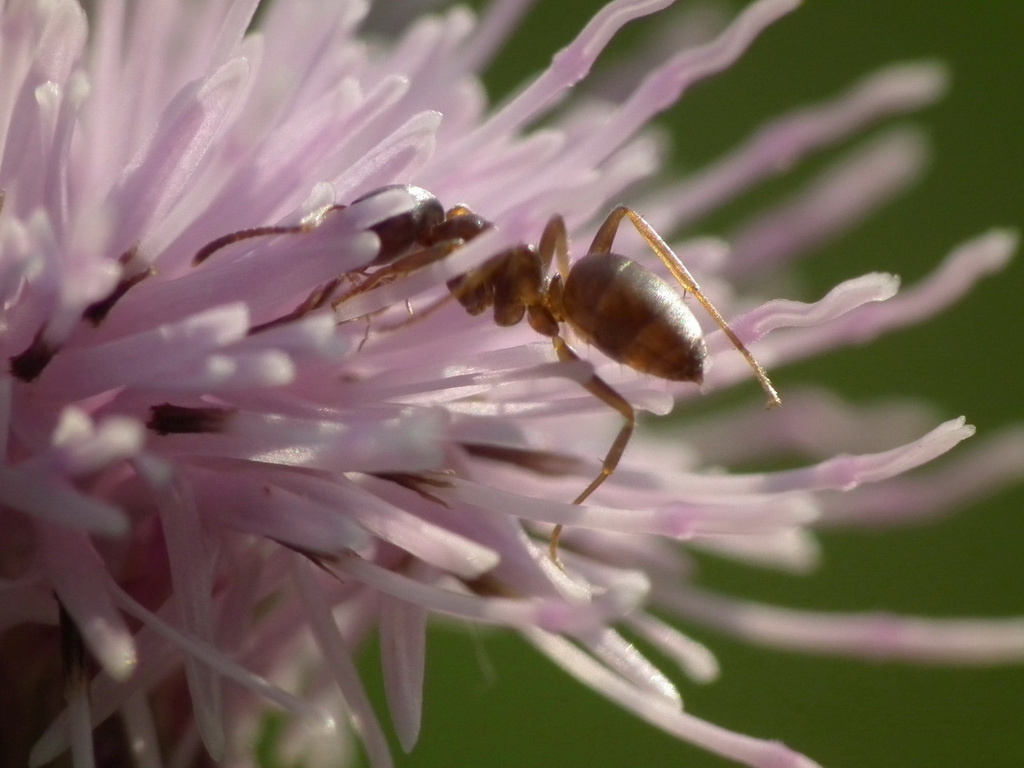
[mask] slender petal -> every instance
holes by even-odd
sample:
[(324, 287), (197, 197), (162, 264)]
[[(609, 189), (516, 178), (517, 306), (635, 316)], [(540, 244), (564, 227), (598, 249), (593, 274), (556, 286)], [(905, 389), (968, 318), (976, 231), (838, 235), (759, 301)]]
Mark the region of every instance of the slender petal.
[[(684, 711), (681, 679), (708, 684), (721, 672), (713, 651), (688, 635), (692, 624), (788, 650), (932, 663), (1003, 664), (1024, 661), (1022, 619), (950, 619), (797, 611), (698, 589), (696, 552), (803, 575), (824, 558), (817, 528), (896, 525), (935, 517), (1024, 476), (1024, 439), (1016, 426), (959, 449), (975, 430), (962, 418), (942, 422), (913, 399), (853, 406), (824, 391), (781, 386), (783, 409), (724, 406), (661, 432), (647, 418), (753, 378), (779, 403), (767, 370), (930, 319), (1008, 263), (1018, 236), (995, 228), (959, 246), (931, 275), (906, 288), (886, 272), (849, 278), (815, 301), (790, 290), (790, 264), (900, 194), (925, 166), (927, 141), (916, 127), (885, 128), (821, 170), (790, 198), (760, 206), (729, 235), (666, 239), (730, 202), (824, 149), (932, 103), (946, 87), (943, 67), (929, 62), (888, 66), (836, 97), (767, 122), (732, 152), (680, 182), (662, 173), (670, 142), (649, 124), (695, 85), (733, 66), (798, 0), (753, 0), (733, 18), (669, 15), (670, 0), (615, 0), (604, 7), (539, 75), (499, 106), (490, 106), (479, 76), (532, 3), (497, 0), (478, 17), (462, 7), (419, 16), (396, 4), (315, 0), (94, 0), (16, 0), (0, 5), (0, 386), (0, 630), (42, 640), (0, 662), (28, 725), (0, 739), (0, 763), (43, 765), (68, 755), (74, 767), (293, 764), (336, 768), (356, 760), (358, 738), (373, 768), (394, 765), (385, 728), (361, 678), (355, 656), (377, 635), (388, 711), (402, 749), (412, 750), (425, 723), (428, 624), (434, 617), (518, 634), (583, 684), (666, 732), (737, 763), (762, 768), (815, 768), (813, 760), (779, 743), (731, 732)], [(626, 24), (659, 13), (660, 37), (601, 84), (589, 74)]]

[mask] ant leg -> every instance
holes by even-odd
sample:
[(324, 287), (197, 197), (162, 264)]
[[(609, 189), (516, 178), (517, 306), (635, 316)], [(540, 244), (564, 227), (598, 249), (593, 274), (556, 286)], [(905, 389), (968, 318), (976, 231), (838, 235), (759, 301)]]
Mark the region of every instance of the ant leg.
[(300, 234), (310, 232), (320, 224), (327, 213), (345, 208), (343, 205), (332, 205), (318, 214), (313, 220), (296, 225), (272, 226), (261, 226), (236, 231), (216, 238), (205, 245), (194, 255), (191, 263), (193, 267), (201, 264), (216, 252), (227, 246), (240, 241), (264, 236), (288, 234)]
[[(400, 329), (410, 325), (415, 322), (421, 321), (443, 307), (455, 297), (449, 293), (423, 308), (414, 312), (410, 308), (410, 316), (402, 320), (399, 320), (389, 324), (375, 326), (376, 333), (389, 333)], [(370, 328), (369, 321), (367, 321), (367, 327), (364, 336), (357, 349), (361, 350), (365, 344), (369, 337), (369, 332)]]
[[(586, 390), (621, 414), (625, 421), (603, 460), (602, 468), (599, 474), (577, 497), (572, 503), (578, 505), (584, 501), (614, 472), (633, 433), (636, 421), (635, 410), (627, 400), (596, 374), (592, 374), (582, 385)], [(558, 357), (562, 362), (579, 361), (579, 357), (559, 335), (551, 338)], [(558, 545), (563, 525), (558, 523), (553, 530), (549, 542), (549, 553), (553, 562), (561, 568), (561, 564), (558, 554)]]
[[(415, 270), (445, 258), (463, 244), (461, 240), (447, 240), (419, 250), (375, 272), (365, 280), (346, 292), (331, 303), (332, 308), (336, 309), (350, 299)], [(442, 307), (453, 298), (457, 298), (458, 294), (453, 291), (413, 314), (407, 299), (406, 304), (409, 309), (410, 317), (404, 320), (394, 322), (377, 328), (378, 332), (387, 333), (397, 330), (427, 317)], [(366, 315), (367, 323), (363, 337), (356, 350), (362, 350), (370, 336), (370, 315)]]
[(337, 287), (341, 280), (339, 276), (316, 288), (292, 311), (273, 320), (251, 327), (248, 333), (250, 336), (257, 333), (295, 321), (300, 319), (310, 312), (320, 308), (326, 304), (330, 296)]
[[(378, 270), (330, 303), (334, 310), (355, 296), (369, 291), (402, 275), (444, 258), (461, 245), (461, 241), (446, 241), (422, 249)], [(310, 312), (325, 306), (343, 278), (351, 278), (351, 273), (347, 273), (313, 290), (309, 296), (292, 311), (276, 319), (251, 328), (249, 334), (260, 332), (301, 318)], [(407, 320), (394, 323), (379, 329), (386, 332), (400, 328), (437, 310), (453, 296), (449, 295), (437, 301)], [(365, 332), (356, 350), (361, 350), (368, 340), (370, 329), (368, 314)]]
[[(507, 256), (528, 251), (522, 247), (501, 253), (483, 264), (458, 277), (448, 281), (448, 293), (406, 319), (383, 326), (380, 330), (390, 332), (419, 321), (432, 314), (453, 299), (457, 300), (470, 315), (478, 315), (490, 307), (495, 306), (495, 285), (507, 268)], [(441, 246), (447, 247), (447, 252), (440, 255), (434, 254), (430, 261), (416, 265), (421, 266), (440, 259), (452, 252), (463, 244), (458, 239), (440, 243), (424, 250), (428, 251)], [(368, 289), (367, 284), (380, 273), (375, 273), (369, 279), (344, 295), (343, 300)], [(515, 284), (515, 295), (522, 296), (523, 286)], [(408, 259), (418, 256), (422, 251), (409, 255)], [(549, 335), (557, 331), (557, 325), (553, 325), (554, 330), (545, 335)], [(506, 322), (504, 325), (515, 324), (518, 319), (513, 322)], [(387, 279), (394, 279), (395, 275), (389, 275)], [(524, 302), (523, 311), (527, 311)], [(528, 281), (527, 292), (530, 286)]]
[(462, 240), (449, 240), (434, 244), (413, 252), (402, 258), (377, 270), (363, 281), (330, 303), (335, 310), (346, 301), (359, 294), (367, 292), (382, 284), (390, 282), (400, 276), (429, 265), (446, 257), (463, 244)]
[(414, 314), (410, 301), (405, 301), (406, 307), (409, 317), (403, 320), (384, 325), (372, 326), (371, 319), (374, 315), (379, 314), (385, 310), (378, 310), (362, 316), (364, 323), (364, 332), (356, 348), (357, 353), (361, 351), (369, 340), (371, 329), (379, 333), (388, 333), (402, 328), (424, 318), (443, 306), (452, 296), (446, 296)]
[(734, 332), (707, 296), (703, 292), (688, 269), (653, 227), (637, 212), (624, 206), (619, 206), (610, 213), (600, 227), (591, 245), (590, 254), (606, 254), (611, 252), (611, 246), (621, 220), (626, 216), (641, 236), (683, 288), (694, 296), (742, 355), (753, 370), (757, 379), (769, 398), (768, 408), (779, 405), (781, 400), (764, 369)]
[(543, 265), (546, 270), (554, 255), (556, 259), (556, 265), (563, 282), (567, 279), (570, 269), (568, 247), (568, 239), (566, 227), (562, 216), (556, 214), (549, 220), (544, 229), (538, 244), (538, 251)]

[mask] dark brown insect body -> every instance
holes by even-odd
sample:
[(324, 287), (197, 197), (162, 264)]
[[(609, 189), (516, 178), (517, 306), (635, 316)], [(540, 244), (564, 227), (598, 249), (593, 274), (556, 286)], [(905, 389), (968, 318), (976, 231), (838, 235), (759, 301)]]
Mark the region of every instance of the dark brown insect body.
[[(675, 381), (702, 382), (706, 349), (701, 328), (680, 294), (672, 286), (631, 259), (615, 254), (597, 255), (591, 254), (583, 257), (573, 265), (562, 292), (562, 302), (567, 320), (577, 334), (609, 357), (644, 373)], [(609, 322), (609, 318), (617, 318), (619, 322)]]
[[(580, 359), (562, 336), (562, 324), (609, 357), (638, 371), (670, 380), (702, 383), (707, 352), (699, 324), (676, 287), (629, 258), (610, 251), (621, 219), (627, 218), (680, 285), (702, 305), (752, 367), (772, 406), (781, 402), (764, 371), (701, 290), (693, 277), (656, 231), (636, 212), (621, 205), (608, 214), (586, 254), (570, 265), (566, 229), (561, 216), (551, 217), (537, 245), (523, 244), (504, 250), (447, 284), (451, 295), (473, 316), (491, 308), (497, 325), (512, 326), (526, 318), (533, 329), (551, 339), (559, 359), (567, 361)], [(371, 228), (381, 240), (380, 250), (369, 266), (379, 268), (331, 303), (336, 308), (353, 297), (443, 258), (493, 225), (462, 205), (445, 211), (435, 196), (420, 187), (396, 185), (373, 191), (351, 205), (400, 188), (415, 201), (408, 211), (377, 223)], [(632, 405), (595, 373), (590, 375), (581, 385), (624, 417), (624, 424), (605, 457), (599, 475), (573, 500), (580, 505), (615, 469), (634, 429), (636, 418)], [(311, 226), (263, 227), (227, 235), (209, 244), (193, 260), (197, 264), (223, 246), (247, 237), (308, 231)], [(326, 304), (338, 286), (338, 281), (316, 291), (294, 312), (268, 325), (288, 321)], [(556, 563), (561, 525), (556, 525), (550, 540), (550, 555)], [(558, 272), (547, 275), (554, 260)]]

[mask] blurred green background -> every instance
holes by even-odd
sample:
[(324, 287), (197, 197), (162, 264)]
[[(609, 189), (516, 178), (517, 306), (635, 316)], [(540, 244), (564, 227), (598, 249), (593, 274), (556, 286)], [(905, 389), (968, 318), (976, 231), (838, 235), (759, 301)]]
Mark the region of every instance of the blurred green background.
[[(913, 118), (933, 139), (934, 159), (922, 181), (883, 211), (802, 264), (807, 299), (842, 279), (875, 269), (900, 273), (908, 285), (928, 272), (952, 246), (994, 225), (1019, 227), (1024, 219), (1024, 1), (814, 0), (769, 30), (737, 67), (697, 87), (660, 121), (676, 135), (674, 157), (680, 168), (699, 167), (777, 113), (830, 96), (883, 63), (933, 57), (949, 63), (954, 82), (946, 100)], [(752, 649), (708, 632), (693, 632), (718, 654), (724, 671), (720, 682), (702, 687), (679, 680), (688, 711), (738, 731), (781, 740), (831, 768), (952, 766), (1015, 768), (1024, 765), (1024, 666), (977, 669), (862, 663)], [(430, 637), (423, 736), (412, 756), (398, 755), (398, 765), (413, 768), (441, 766), (680, 766), (712, 768), (731, 765), (641, 723), (577, 684), (508, 634), (438, 627)], [(726, 591), (783, 605), (836, 610), (888, 609), (939, 616), (1024, 614), (1024, 485), (979, 501), (952, 519), (917, 528), (824, 536), (824, 569), (811, 577), (785, 576), (703, 560), (703, 582)], [(860, 348), (843, 349), (814, 362), (772, 372), (781, 391), (802, 382), (830, 385), (855, 402), (915, 394), (934, 404), (942, 419), (966, 414), (982, 435), (1022, 418), (1024, 260), (1019, 255), (1008, 271), (989, 279), (939, 319)], [(545, 65), (602, 4), (594, 0), (541, 1), (487, 76), (493, 95), (499, 96)], [(655, 21), (634, 23), (622, 44), (627, 48), (655, 30)], [(377, 675), (375, 653), (363, 663), (369, 677)]]

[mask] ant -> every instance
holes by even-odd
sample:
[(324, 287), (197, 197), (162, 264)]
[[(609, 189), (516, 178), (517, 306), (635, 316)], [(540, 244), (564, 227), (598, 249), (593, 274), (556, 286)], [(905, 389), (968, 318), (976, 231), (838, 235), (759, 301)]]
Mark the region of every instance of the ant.
[[(693, 295), (745, 358), (768, 397), (768, 408), (782, 403), (767, 374), (705, 294), (679, 258), (640, 213), (620, 205), (607, 214), (586, 254), (570, 265), (567, 232), (563, 218), (556, 214), (547, 223), (536, 246), (524, 243), (506, 249), (448, 283), (449, 292), (472, 316), (493, 308), (494, 321), (500, 326), (515, 326), (525, 317), (533, 330), (551, 339), (559, 361), (581, 360), (562, 335), (562, 324), (612, 359), (638, 371), (673, 381), (702, 383), (707, 352), (700, 324), (683, 299), (686, 293)], [(381, 240), (380, 251), (368, 267), (380, 267), (361, 283), (330, 303), (335, 309), (353, 296), (441, 259), (494, 225), (460, 204), (446, 212), (438, 199), (429, 191), (410, 185), (393, 185), (373, 191), (352, 204), (399, 189), (415, 200), (411, 209), (371, 226)], [(572, 502), (581, 505), (615, 470), (636, 426), (636, 413), (631, 404), (594, 372), (580, 385), (623, 417), (624, 422), (603, 460), (601, 471)], [(623, 219), (627, 219), (684, 290), (682, 296), (671, 284), (635, 261), (611, 251), (615, 236)], [(242, 230), (211, 242), (198, 253), (193, 263), (199, 263), (223, 246), (250, 237), (311, 231), (320, 221), (310, 224)], [(260, 328), (292, 320), (327, 303), (339, 280), (318, 289), (293, 312)], [(558, 546), (563, 524), (556, 525), (550, 535), (549, 555), (559, 567)], [(558, 272), (547, 276), (554, 260)]]

